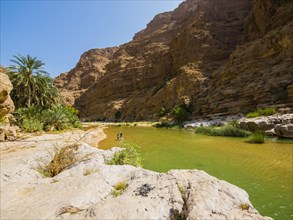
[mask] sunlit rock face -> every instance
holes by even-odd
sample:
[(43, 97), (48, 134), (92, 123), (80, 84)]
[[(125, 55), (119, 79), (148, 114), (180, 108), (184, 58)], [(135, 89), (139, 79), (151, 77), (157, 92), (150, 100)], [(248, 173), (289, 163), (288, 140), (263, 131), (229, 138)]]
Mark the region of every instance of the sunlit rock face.
[(3, 69), (0, 65), (0, 141), (10, 140), (14, 140), (16, 136), (16, 127), (10, 125), (11, 123), (14, 119), (12, 115), (11, 114), (14, 110), (15, 108), (14, 104), (10, 96), (10, 92), (12, 91), (13, 87), (7, 74), (3, 73)]
[[(144, 30), (137, 33), (129, 43), (113, 48), (91, 50), (82, 55), (80, 60), (76, 67), (67, 74), (63, 74), (55, 79), (56, 85), (61, 88), (65, 100), (79, 109), (81, 118), (85, 120), (149, 120), (157, 118), (160, 110), (164, 106), (169, 112), (176, 104), (185, 103), (193, 103), (193, 116), (212, 114), (230, 114), (245, 113), (259, 106), (266, 106), (273, 105), (288, 106), (292, 103), (293, 91), (292, 87), (293, 79), (293, 34), (292, 15), (293, 1), (259, 1), (245, 0), (241, 1), (227, 0), (220, 1), (208, 0), (185, 0), (176, 10), (157, 15), (147, 26)], [(108, 52), (99, 53), (104, 50)]]

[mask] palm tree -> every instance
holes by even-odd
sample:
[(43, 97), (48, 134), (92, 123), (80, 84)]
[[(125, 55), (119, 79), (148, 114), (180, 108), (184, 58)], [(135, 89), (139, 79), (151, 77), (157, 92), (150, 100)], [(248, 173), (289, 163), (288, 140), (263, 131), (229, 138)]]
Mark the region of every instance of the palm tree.
[(54, 86), (52, 78), (48, 76), (36, 76), (37, 80), (37, 81), (39, 85), (36, 92), (38, 95), (34, 97), (33, 102), (37, 104), (46, 108), (50, 108), (51, 107), (57, 103), (60, 103), (59, 94), (59, 93), (58, 89)]
[(14, 57), (15, 59), (10, 60), (17, 65), (12, 65), (8, 67), (9, 75), (11, 80), (14, 87), (12, 93), (12, 97), (17, 107), (21, 107), (30, 106), (34, 104), (46, 107), (55, 104), (58, 100), (59, 95), (57, 88), (53, 84), (53, 80), (49, 76), (47, 72), (43, 70), (44, 63), (36, 58), (37, 57), (33, 58), (29, 55), (25, 56), (19, 55)]

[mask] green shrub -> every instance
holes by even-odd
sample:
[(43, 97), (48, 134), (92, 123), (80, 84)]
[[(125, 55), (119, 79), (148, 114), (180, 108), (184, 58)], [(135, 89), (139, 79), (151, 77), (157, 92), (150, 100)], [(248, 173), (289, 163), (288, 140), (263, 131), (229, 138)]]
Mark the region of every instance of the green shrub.
[(81, 128), (81, 124), (78, 117), (77, 116), (78, 111), (71, 107), (61, 105), (57, 105), (45, 112), (45, 125), (46, 130), (51, 130), (49, 131), (56, 130), (62, 130), (67, 129), (71, 127), (76, 127)]
[(228, 122), (228, 125), (239, 128), (239, 125), (237, 120), (232, 120)]
[(15, 113), (16, 118), (20, 124), (24, 119), (31, 119), (33, 118), (41, 121), (44, 117), (43, 112), (43, 108), (36, 105), (30, 105), (32, 106), (21, 108), (19, 108)]
[(265, 134), (259, 131), (256, 131), (252, 133), (249, 140), (250, 143), (256, 143), (263, 144), (265, 142), (265, 138), (266, 138)]
[(256, 111), (248, 113), (246, 115), (247, 118), (252, 118), (262, 116), (269, 116), (277, 113), (276, 108), (272, 107), (268, 108), (258, 109)]
[(196, 133), (205, 134), (205, 135), (214, 136), (220, 136), (239, 137), (246, 137), (250, 135), (250, 132), (247, 131), (236, 127), (231, 125), (224, 125), (226, 126), (216, 127), (211, 126), (199, 127), (195, 128)]
[(194, 110), (194, 106), (191, 104), (176, 104), (171, 113), (173, 117), (173, 118), (176, 122), (180, 124), (188, 119), (189, 114)]
[(69, 122), (71, 125), (72, 126), (76, 128), (82, 128), (82, 127), (79, 117), (78, 118), (79, 111), (71, 106), (65, 106), (66, 111), (65, 112), (66, 116), (67, 115)]
[(162, 122), (154, 124), (154, 127), (159, 128), (170, 128), (172, 125), (170, 123), (166, 122)]
[(165, 115), (166, 115), (167, 111), (165, 107), (162, 107), (159, 112), (159, 116), (161, 117)]
[(29, 119), (25, 119), (23, 120), (21, 125), (22, 129), (26, 132), (33, 132), (42, 131), (44, 127), (44, 124), (37, 119), (33, 118)]
[(181, 105), (177, 105), (173, 108), (172, 113), (172, 115), (175, 121), (180, 122), (182, 122), (186, 120), (187, 118), (187, 112), (185, 108)]
[(41, 107), (33, 105), (24, 108), (20, 108), (15, 112), (15, 116), (18, 122), (18, 124), (24, 131), (31, 132), (45, 130), (50, 130), (50, 131), (67, 129), (73, 127), (77, 128), (81, 128), (81, 124), (77, 115), (78, 111), (71, 107), (59, 105), (55, 105), (50, 109), (44, 109)]
[(120, 147), (124, 149), (115, 153), (112, 159), (108, 160), (106, 160), (106, 164), (111, 165), (127, 165), (125, 164), (132, 165), (138, 167), (138, 166), (142, 166), (142, 160), (141, 155), (139, 151), (139, 147), (136, 145), (125, 142), (124, 141)]
[(35, 105), (31, 105), (31, 106), (24, 108), (20, 108), (14, 113), (17, 120), (18, 124), (23, 130), (27, 132), (31, 132), (42, 131), (44, 128), (44, 118), (43, 111), (41, 107)]

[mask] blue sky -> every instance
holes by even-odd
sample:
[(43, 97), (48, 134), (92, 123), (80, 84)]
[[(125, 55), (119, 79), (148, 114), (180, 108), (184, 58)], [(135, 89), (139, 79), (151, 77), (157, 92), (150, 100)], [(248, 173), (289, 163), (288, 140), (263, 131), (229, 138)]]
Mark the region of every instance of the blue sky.
[(183, 1), (179, 0), (159, 0), (105, 1), (94, 0), (88, 1), (63, 1), (53, 0), (49, 1), (33, 0), (29, 1), (23, 0), (1, 0), (1, 49), (0, 64), (6, 67), (11, 64), (12, 56), (17, 54), (26, 55), (28, 54), (45, 62), (45, 69), (53, 78), (61, 73), (68, 71), (75, 66), (78, 61), (81, 54), (86, 51), (93, 48), (101, 48), (115, 46), (125, 43), (131, 40), (135, 33), (145, 28), (146, 26), (156, 14), (174, 9)]

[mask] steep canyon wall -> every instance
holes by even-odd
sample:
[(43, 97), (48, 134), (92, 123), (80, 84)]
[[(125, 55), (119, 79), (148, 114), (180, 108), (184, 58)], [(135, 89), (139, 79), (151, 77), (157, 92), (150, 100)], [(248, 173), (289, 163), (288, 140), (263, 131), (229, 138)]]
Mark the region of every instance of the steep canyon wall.
[(244, 113), (259, 106), (280, 105), (290, 105), (293, 101), (293, 2), (289, 0), (243, 0), (239, 1), (231, 0), (185, 0), (176, 10), (157, 15), (148, 25), (145, 29), (135, 34), (132, 41), (118, 47), (102, 49), (93, 49), (83, 54), (75, 68), (69, 72), (62, 74), (55, 79), (55, 83), (60, 89), (65, 101), (79, 109), (81, 118), (85, 120), (151, 120), (158, 117), (159, 110), (164, 106), (169, 112), (177, 104), (184, 103), (193, 105), (193, 116), (216, 114), (231, 114)]

